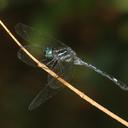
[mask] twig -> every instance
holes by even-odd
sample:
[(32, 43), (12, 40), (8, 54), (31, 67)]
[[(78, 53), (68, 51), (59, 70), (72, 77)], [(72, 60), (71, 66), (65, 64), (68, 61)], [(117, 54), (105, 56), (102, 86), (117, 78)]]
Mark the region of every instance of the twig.
[(56, 79), (61, 83), (77, 94), (77, 95), (88, 102), (92, 105), (99, 109), (100, 110), (105, 113), (109, 116), (125, 126), (128, 127), (128, 122), (112, 112), (95, 101), (79, 90), (71, 85), (71, 84), (66, 81), (59, 76), (50, 69), (44, 64), (37, 60), (33, 55), (29, 53), (13, 35), (9, 30), (0, 19), (0, 24), (11, 37), (14, 41), (27, 55), (36, 63), (38, 67), (44, 70)]

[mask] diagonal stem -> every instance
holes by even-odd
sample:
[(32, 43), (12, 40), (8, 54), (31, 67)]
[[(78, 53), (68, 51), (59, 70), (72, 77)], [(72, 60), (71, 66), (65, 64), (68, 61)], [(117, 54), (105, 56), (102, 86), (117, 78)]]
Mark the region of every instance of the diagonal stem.
[(92, 105), (96, 107), (98, 109), (105, 113), (109, 116), (125, 126), (128, 127), (128, 122), (112, 112), (95, 101), (89, 97), (84, 93), (76, 88), (66, 81), (59, 76), (50, 69), (45, 65), (39, 61), (30, 53), (29, 53), (13, 35), (9, 30), (0, 19), (0, 24), (5, 30), (14, 41), (30, 58), (37, 64), (37, 66), (43, 70), (44, 70), (56, 79), (65, 86), (67, 87), (75, 93), (80, 97), (88, 102)]

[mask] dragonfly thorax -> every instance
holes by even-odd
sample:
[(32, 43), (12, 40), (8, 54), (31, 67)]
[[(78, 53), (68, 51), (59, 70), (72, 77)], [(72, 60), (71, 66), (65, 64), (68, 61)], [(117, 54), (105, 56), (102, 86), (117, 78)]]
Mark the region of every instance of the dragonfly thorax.
[(67, 62), (69, 62), (73, 60), (73, 56), (75, 55), (72, 54), (72, 50), (68, 48), (61, 48), (57, 50), (54, 50), (54, 57), (58, 59), (59, 60)]

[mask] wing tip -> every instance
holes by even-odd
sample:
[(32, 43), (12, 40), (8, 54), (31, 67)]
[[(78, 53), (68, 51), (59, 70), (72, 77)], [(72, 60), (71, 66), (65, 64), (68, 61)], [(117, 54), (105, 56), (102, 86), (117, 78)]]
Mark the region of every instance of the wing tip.
[(34, 98), (28, 107), (28, 110), (31, 111), (37, 108), (41, 105), (41, 103), (37, 103), (36, 101), (37, 99), (35, 97), (35, 100)]
[(28, 110), (31, 111), (32, 111), (38, 107), (39, 106), (34, 106), (32, 102), (28, 107)]

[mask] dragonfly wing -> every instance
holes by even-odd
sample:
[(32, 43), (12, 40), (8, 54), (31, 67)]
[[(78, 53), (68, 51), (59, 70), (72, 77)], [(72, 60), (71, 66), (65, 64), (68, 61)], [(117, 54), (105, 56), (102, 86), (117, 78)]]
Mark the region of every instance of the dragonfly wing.
[(20, 23), (19, 23), (15, 26), (15, 30), (17, 34), (25, 40), (31, 43), (32, 44), (39, 44), (43, 47), (41, 48), (48, 47), (59, 48), (64, 47), (68, 47), (67, 45), (51, 36), (49, 33), (43, 32), (39, 32), (38, 30), (34, 29), (31, 27), (27, 25)]
[[(50, 75), (48, 73), (48, 80), (47, 80), (49, 84), (50, 87), (54, 89), (57, 89), (63, 86), (60, 86), (60, 83), (54, 78)], [(64, 73), (63, 68), (64, 67), (60, 66), (59, 62), (56, 62), (56, 63), (55, 67), (53, 63), (53, 66), (50, 67), (51, 69), (52, 70), (60, 76), (64, 76)], [(52, 82), (51, 83), (51, 81), (52, 81)], [(53, 81), (54, 81), (54, 82), (53, 83)]]
[[(63, 85), (62, 87), (59, 82), (55, 79), (52, 77), (51, 78), (49, 74), (48, 77), (48, 83), (36, 96), (32, 101), (29, 106), (29, 110), (31, 110), (35, 109), (40, 106), (40, 105), (44, 103), (48, 100), (50, 99), (63, 89)], [(58, 66), (59, 64), (57, 63), (54, 67), (54, 69), (52, 70), (57, 71), (59, 71), (59, 75), (64, 76), (64, 74), (65, 73), (69, 73), (70, 76), (71, 72), (70, 74), (69, 71), (70, 70), (65, 70), (66, 69), (71, 69), (71, 65), (69, 64), (64, 67), (64, 70), (64, 72), (63, 71), (63, 70), (59, 70), (61, 69), (58, 70)], [(65, 78), (66, 79), (70, 77), (66, 74), (65, 75), (66, 75)], [(51, 67), (52, 69), (52, 66)]]
[[(43, 55), (43, 51), (39, 46), (35, 45), (28, 45), (24, 46), (30, 53), (40, 61), (42, 62), (44, 60)], [(23, 62), (33, 67), (37, 67), (37, 64), (23, 51), (21, 50), (23, 49), (20, 49), (17, 54), (18, 58)]]
[[(19, 36), (20, 34), (20, 38), (21, 36), (24, 40), (28, 41), (31, 41), (31, 38), (28, 37), (28, 33), (30, 33), (31, 29), (30, 27), (28, 30), (27, 26), (22, 24), (23, 23), (18, 23), (17, 25), (16, 23), (15, 30), (16, 31)], [(27, 30), (27, 31), (26, 32), (26, 30)]]
[[(16, 24), (15, 29), (16, 33), (25, 40), (29, 42), (32, 42), (34, 40), (36, 44), (37, 42), (35, 41), (38, 41), (42, 38), (37, 38), (42, 35), (40, 34), (42, 33), (40, 33), (34, 29), (33, 28), (21, 23), (17, 23), (19, 24)], [(38, 34), (38, 37), (35, 37), (33, 36), (36, 35)]]
[[(67, 79), (71, 78), (72, 74), (71, 76), (72, 71), (73, 67), (72, 69), (73, 64), (71, 63), (62, 63), (58, 61), (56, 65), (55, 64), (54, 68), (51, 69), (58, 75), (66, 80), (69, 80)], [(49, 84), (50, 87), (54, 89), (57, 89), (62, 87), (64, 86), (61, 86), (59, 81), (54, 78), (50, 75), (48, 73), (48, 83), (51, 81), (55, 81), (50, 83), (52, 84)]]
[(56, 90), (55, 90), (51, 88), (50, 87), (48, 84), (40, 91), (39, 92), (36, 96), (32, 101), (30, 104), (28, 109), (31, 110), (35, 109), (40, 106), (40, 105), (44, 103), (48, 100), (50, 99), (58, 93), (61, 89), (62, 88), (60, 88)]

